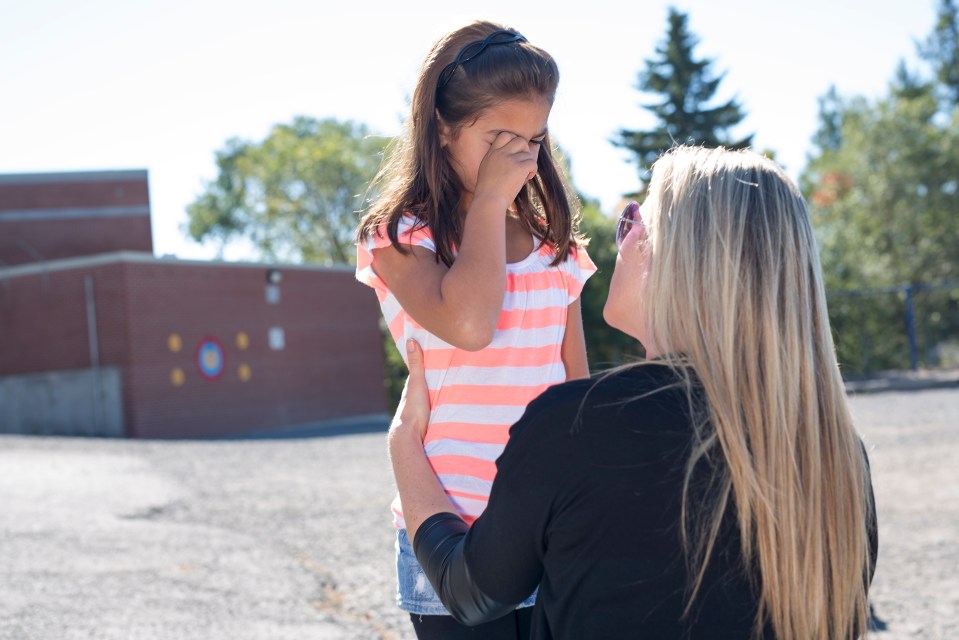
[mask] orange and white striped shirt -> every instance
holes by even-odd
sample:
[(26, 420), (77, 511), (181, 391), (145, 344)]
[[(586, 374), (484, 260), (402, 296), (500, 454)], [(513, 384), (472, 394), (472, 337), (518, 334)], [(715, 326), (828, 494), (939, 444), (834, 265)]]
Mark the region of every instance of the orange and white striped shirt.
[[(548, 387), (567, 380), (560, 350), (566, 330), (568, 306), (581, 294), (584, 283), (597, 269), (583, 248), (574, 249), (567, 260), (554, 267), (555, 248), (535, 242), (533, 252), (520, 262), (507, 264), (506, 291), (496, 331), (490, 345), (476, 353), (456, 348), (427, 331), (406, 313), (382, 279), (372, 269), (372, 250), (390, 246), (384, 225), (357, 247), (357, 280), (374, 288), (394, 342), (406, 360), (405, 340), (413, 338), (422, 346), (432, 411), (424, 445), (431, 466), (454, 506), (469, 525), (485, 510), (496, 469), (495, 462), (505, 447), (510, 427), (522, 416), (528, 403)], [(413, 229), (417, 219), (408, 214), (400, 222), (397, 233), (401, 243), (437, 250), (428, 227)], [(392, 503), (395, 526), (405, 528), (399, 496)]]

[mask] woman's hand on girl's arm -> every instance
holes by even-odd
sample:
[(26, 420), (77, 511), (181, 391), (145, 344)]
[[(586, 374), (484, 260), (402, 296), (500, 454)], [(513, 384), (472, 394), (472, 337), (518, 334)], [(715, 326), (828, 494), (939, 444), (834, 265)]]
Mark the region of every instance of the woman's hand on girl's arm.
[(390, 438), (393, 433), (406, 434), (415, 439), (422, 445), (425, 438), (430, 416), (430, 405), (429, 392), (425, 376), (425, 369), (422, 349), (414, 339), (407, 339), (406, 344), (408, 360), (409, 375), (404, 387), (392, 422), (390, 426)]
[(423, 448), (423, 442), (428, 425), (430, 411), (428, 390), (426, 382), (422, 350), (414, 340), (407, 340), (408, 365), (410, 373), (399, 404), (388, 434), (388, 447), (407, 530), (412, 538), (424, 520), (437, 513), (447, 512), (456, 513), (430, 466)]

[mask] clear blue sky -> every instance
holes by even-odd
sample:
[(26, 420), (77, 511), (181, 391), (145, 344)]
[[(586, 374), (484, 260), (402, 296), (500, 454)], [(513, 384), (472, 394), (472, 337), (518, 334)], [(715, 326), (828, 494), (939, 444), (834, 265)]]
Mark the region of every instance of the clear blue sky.
[[(600, 200), (607, 211), (637, 184), (637, 172), (627, 153), (608, 143), (618, 129), (652, 125), (635, 85), (637, 73), (665, 33), (668, 2), (657, 0), (530, 3), (490, 0), (464, 14), (461, 3), (358, 1), (334, 10), (316, 0), (153, 2), (133, 0), (0, 0), (0, 173), (139, 168), (149, 169), (155, 252), (189, 258), (212, 258), (215, 248), (197, 245), (184, 237), (185, 207), (215, 175), (214, 154), (232, 136), (262, 140), (272, 125), (299, 114), (362, 121), (379, 134), (397, 135), (423, 54), (437, 37), (468, 19), (482, 17), (512, 25), (556, 57), (563, 77), (549, 124), (553, 135), (572, 157), (574, 181), (579, 190)], [(755, 132), (755, 147), (773, 150), (793, 178), (802, 170), (816, 123), (817, 99), (833, 83), (843, 95), (881, 95), (901, 58), (919, 69), (914, 43), (932, 30), (936, 0), (810, 0), (788, 3), (765, 0), (687, 0), (671, 3), (690, 15), (690, 29), (701, 39), (695, 54), (715, 58), (714, 70), (727, 72), (718, 98), (738, 97), (748, 115), (738, 133)], [(245, 248), (237, 246), (226, 257), (245, 257)]]

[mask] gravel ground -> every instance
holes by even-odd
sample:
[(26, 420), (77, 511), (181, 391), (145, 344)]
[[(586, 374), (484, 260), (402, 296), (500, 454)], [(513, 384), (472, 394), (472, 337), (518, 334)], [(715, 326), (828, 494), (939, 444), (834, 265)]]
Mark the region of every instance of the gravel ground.
[[(393, 488), (381, 430), (372, 432), (277, 440), (148, 441), (0, 436), (0, 639), (205, 640), (412, 639), (408, 619), (393, 607), (392, 532), (388, 511)], [(959, 638), (959, 426), (959, 388), (852, 396), (853, 411), (870, 449), (880, 522), (880, 557), (872, 595), (877, 617), (887, 628), (872, 635), (878, 640)]]
[(886, 630), (873, 635), (878, 640), (902, 640), (916, 638), (951, 640), (959, 639), (959, 388), (852, 396), (853, 414), (869, 450), (880, 529), (880, 551), (871, 596), (876, 615), (886, 626)]

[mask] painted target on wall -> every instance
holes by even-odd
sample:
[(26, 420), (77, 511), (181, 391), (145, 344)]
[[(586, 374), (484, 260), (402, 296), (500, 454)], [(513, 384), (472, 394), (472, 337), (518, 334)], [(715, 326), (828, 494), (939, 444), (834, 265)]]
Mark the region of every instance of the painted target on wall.
[(196, 360), (199, 371), (206, 379), (215, 379), (221, 376), (224, 370), (225, 358), (222, 346), (216, 338), (209, 337), (203, 339), (197, 347)]

